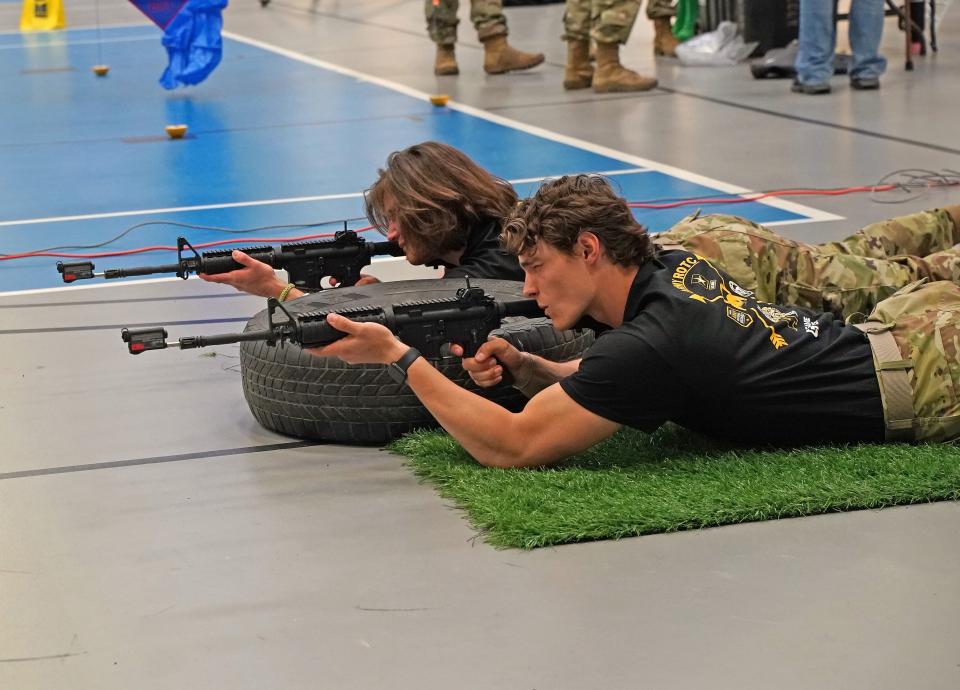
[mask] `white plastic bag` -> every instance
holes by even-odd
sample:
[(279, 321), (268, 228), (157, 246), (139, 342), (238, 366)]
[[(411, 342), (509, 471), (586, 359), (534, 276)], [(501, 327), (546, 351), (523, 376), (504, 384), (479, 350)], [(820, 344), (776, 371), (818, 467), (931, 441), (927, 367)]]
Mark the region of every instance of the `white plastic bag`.
[(677, 46), (676, 52), (681, 64), (688, 66), (724, 66), (735, 65), (748, 57), (757, 46), (758, 42), (745, 43), (737, 33), (737, 26), (734, 22), (724, 21), (713, 31), (698, 35), (684, 42)]

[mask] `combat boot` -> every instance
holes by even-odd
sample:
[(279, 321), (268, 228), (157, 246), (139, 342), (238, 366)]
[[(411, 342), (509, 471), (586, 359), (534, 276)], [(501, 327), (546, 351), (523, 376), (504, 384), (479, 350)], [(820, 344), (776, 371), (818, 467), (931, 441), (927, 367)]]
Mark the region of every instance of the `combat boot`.
[(597, 65), (593, 78), (593, 90), (598, 93), (613, 92), (626, 92), (645, 91), (656, 87), (658, 82), (655, 78), (643, 76), (622, 66), (619, 60), (619, 43), (597, 43)]
[(570, 90), (590, 88), (594, 71), (589, 59), (589, 40), (568, 40), (568, 54), (563, 83), (565, 89)]
[(484, 70), (489, 74), (499, 74), (511, 71), (530, 69), (544, 62), (544, 55), (540, 53), (527, 53), (516, 49), (508, 44), (505, 35), (497, 35), (483, 40), (485, 52), (484, 63)]
[(655, 33), (653, 45), (654, 53), (657, 56), (676, 57), (676, 48), (680, 43), (674, 36), (672, 32), (671, 23), (668, 17), (653, 19)]
[(440, 76), (459, 74), (459, 70), (455, 55), (454, 45), (442, 45), (438, 44), (437, 49), (434, 70), (435, 75)]

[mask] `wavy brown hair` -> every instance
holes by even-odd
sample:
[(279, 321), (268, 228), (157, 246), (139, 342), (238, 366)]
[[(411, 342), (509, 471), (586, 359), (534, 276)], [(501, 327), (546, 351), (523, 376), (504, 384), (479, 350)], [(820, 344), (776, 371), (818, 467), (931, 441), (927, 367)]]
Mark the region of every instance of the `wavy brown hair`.
[(576, 175), (563, 177), (544, 183), (532, 197), (520, 203), (504, 224), (501, 237), (506, 250), (519, 255), (533, 248), (538, 242), (542, 241), (563, 252), (570, 254), (581, 232), (590, 231), (599, 238), (609, 259), (616, 264), (626, 266), (643, 264), (654, 253), (647, 231), (634, 217), (624, 198), (618, 196), (604, 177), (595, 175)]
[(426, 247), (437, 256), (463, 248), (466, 244), (470, 227), (476, 224), (494, 221), (499, 225), (517, 204), (517, 196), (510, 183), (489, 173), (460, 151), (448, 145), (430, 141), (390, 154), (385, 168), (378, 171), (379, 177), (365, 195), (366, 214), (372, 225), (386, 234), (389, 221), (384, 211), (385, 196), (390, 195), (395, 202), (394, 215), (406, 237), (413, 237), (421, 246)]

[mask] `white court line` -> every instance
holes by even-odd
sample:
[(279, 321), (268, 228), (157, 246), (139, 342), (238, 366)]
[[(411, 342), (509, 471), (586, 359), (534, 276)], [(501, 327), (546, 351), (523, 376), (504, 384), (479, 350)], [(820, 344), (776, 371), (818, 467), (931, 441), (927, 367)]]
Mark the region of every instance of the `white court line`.
[[(628, 169), (609, 171), (602, 171), (590, 174), (605, 176), (627, 175), (630, 174), (637, 174), (653, 172), (653, 170), (645, 168), (632, 168)], [(545, 181), (545, 180), (558, 178), (571, 173), (560, 173), (554, 175), (537, 177), (525, 178), (509, 180), (511, 185)]]
[(53, 217), (5, 221), (0, 221), (0, 227), (6, 226), (25, 225), (123, 217), (168, 213), (175, 213), (204, 210), (286, 204), (354, 198), (362, 197), (362, 192), (350, 193), (250, 201), (153, 209)]
[[(346, 193), (299, 197), (270, 199), (239, 202), (153, 209), (53, 217), (4, 221), (0, 221), (0, 227), (100, 219), (170, 213), (176, 213), (205, 210), (272, 205), (277, 205), (356, 198), (362, 198), (363, 192)], [(651, 170), (634, 168), (623, 170), (604, 171), (595, 174), (609, 176), (645, 173)], [(561, 175), (548, 176), (510, 180), (511, 185), (547, 180)]]
[[(118, 23), (106, 24), (100, 24), (99, 29), (104, 30), (109, 29), (139, 27), (153, 27), (155, 25), (147, 21), (141, 22)], [(48, 32), (23, 32), (19, 30), (9, 30), (7, 31), (0, 31), (0, 36), (15, 35), (19, 36), (40, 35)], [(86, 31), (96, 31), (99, 26), (91, 25), (92, 26), (70, 28), (56, 31), (65, 34)]]
[[(49, 288), (43, 288), (0, 292), (0, 299), (10, 296), (17, 296), (39, 294), (43, 294), (52, 292), (67, 291), (73, 292), (83, 290), (110, 288), (133, 285), (141, 285), (155, 283), (182, 281), (183, 279), (176, 277), (168, 277), (164, 278), (146, 279), (134, 281), (108, 282), (110, 281), (91, 284), (67, 285)], [(191, 276), (188, 280), (195, 279), (195, 276)]]
[[(683, 180), (733, 194), (751, 194), (751, 190), (694, 173), (690, 171), (629, 154), (620, 151), (523, 123), (470, 106), (451, 101), (446, 106), (467, 114), (539, 137), (661, 172)], [(429, 99), (429, 94), (395, 82), (367, 74), (231, 32), (224, 31), (222, 36), (244, 43), (302, 62), (387, 88), (424, 101)], [(789, 201), (772, 198), (755, 202), (795, 213), (803, 214), (809, 217), (796, 222), (806, 222), (840, 220), (842, 216), (815, 209)]]
[[(183, 278), (175, 277), (158, 278), (135, 280), (126, 280), (117, 282), (107, 281), (88, 284), (74, 284), (48, 288), (42, 288), (13, 291), (0, 291), (0, 300), (7, 297), (50, 293), (64, 291), (73, 292), (84, 290), (138, 286), (154, 283), (183, 282)], [(405, 262), (404, 257), (382, 256), (384, 257), (373, 257), (372, 263), (390, 263)], [(186, 280), (201, 280), (194, 275)]]
[(97, 39), (30, 44), (28, 43), (22, 44), (0, 45), (0, 50), (16, 50), (28, 49), (82, 45), (95, 45), (113, 43), (120, 43), (144, 41), (151, 41), (155, 42), (159, 40), (159, 36), (143, 36), (139, 37), (134, 37), (98, 40)]

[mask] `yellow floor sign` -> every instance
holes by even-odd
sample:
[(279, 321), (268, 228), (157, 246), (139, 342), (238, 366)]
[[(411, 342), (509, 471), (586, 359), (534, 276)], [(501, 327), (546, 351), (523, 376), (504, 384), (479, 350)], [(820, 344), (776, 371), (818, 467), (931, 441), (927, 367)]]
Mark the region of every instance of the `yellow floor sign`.
[(65, 28), (66, 24), (64, 8), (61, 0), (24, 0), (20, 24), (20, 31), (45, 31)]

